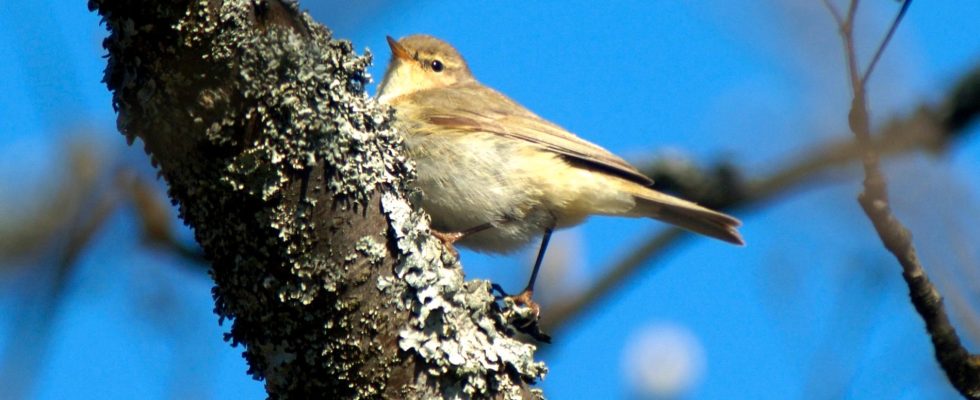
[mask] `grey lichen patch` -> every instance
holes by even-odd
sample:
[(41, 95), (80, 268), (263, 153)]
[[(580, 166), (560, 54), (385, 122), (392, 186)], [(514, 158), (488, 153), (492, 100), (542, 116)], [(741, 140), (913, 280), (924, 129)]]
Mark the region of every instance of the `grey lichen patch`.
[[(383, 243), (378, 242), (374, 236), (363, 236), (355, 245), (355, 250), (361, 254), (367, 257), (369, 263), (376, 265), (386, 256), (387, 250)], [(347, 261), (353, 261), (356, 257), (356, 255), (349, 255)]]
[[(229, 143), (246, 146), (245, 150), (229, 160), (220, 179), (229, 189), (260, 203), (274, 204), (275, 210), (263, 216), (276, 232), (287, 257), (292, 258), (293, 271), (299, 279), (283, 296), (309, 305), (323, 286), (305, 271), (309, 265), (323, 265), (327, 270), (336, 269), (313, 251), (317, 223), (306, 211), (318, 206), (314, 197), (305, 197), (296, 203), (281, 202), (303, 174), (311, 174), (318, 164), (327, 168), (308, 178), (331, 194), (334, 202), (356, 209), (363, 209), (378, 187), (395, 182), (392, 173), (402, 169), (395, 151), (400, 145), (398, 135), (387, 128), (389, 114), (369, 100), (361, 89), (366, 80), (361, 73), (370, 61), (367, 57), (355, 57), (349, 43), (329, 40), (328, 33), (322, 30), (312, 30), (313, 38), (305, 38), (290, 29), (268, 29), (263, 36), (244, 29), (224, 29), (213, 32), (206, 29), (187, 29), (186, 36), (215, 35), (210, 41), (185, 37), (184, 42), (193, 45), (207, 45), (210, 59), (226, 61), (238, 67), (233, 71), (239, 76), (237, 92), (244, 104), (253, 106), (243, 127), (235, 117), (217, 118), (222, 123), (209, 125), (207, 138), (215, 147)], [(252, 21), (248, 2), (232, 3), (240, 8), (224, 11), (217, 17), (189, 12), (189, 18), (206, 21), (218, 18), (223, 27), (247, 27)], [(179, 27), (195, 27), (195, 23), (180, 23)], [(238, 134), (237, 129), (246, 129), (245, 135)], [(250, 135), (249, 129), (262, 134)]]
[[(382, 207), (388, 216), (394, 238), (403, 256), (395, 271), (397, 280), (387, 279), (379, 281), (378, 287), (391, 294), (401, 308), (410, 310), (416, 315), (415, 322), (401, 331), (399, 345), (403, 350), (414, 353), (425, 360), (432, 376), (445, 377), (444, 386), (458, 385), (460, 398), (481, 398), (491, 391), (506, 394), (508, 398), (521, 398), (521, 384), (542, 378), (548, 372), (544, 364), (533, 359), (535, 345), (524, 343), (502, 334), (491, 309), (494, 301), (486, 281), (464, 282), (459, 263), (444, 263), (442, 244), (423, 231), (428, 226), (423, 215), (412, 209), (404, 198), (391, 193), (382, 194)], [(516, 376), (500, 373), (500, 371), (516, 371)]]
[(379, 398), (394, 370), (410, 368), (428, 372), (414, 383), (401, 381), (401, 392), (427, 398), (436, 387), (444, 397), (485, 397), (489, 391), (515, 396), (546, 372), (543, 364), (533, 361), (534, 346), (508, 338), (495, 324), (486, 282), (464, 283), (459, 267), (426, 232), (426, 220), (405, 199), (413, 167), (400, 155), (400, 136), (390, 128), (391, 111), (364, 95), (369, 57), (356, 56), (349, 42), (331, 40), (329, 32), (298, 11), (294, 3), (260, 0), (155, 2), (150, 4), (112, 0), (92, 0), (89, 7), (100, 10), (112, 35), (104, 42), (110, 56), (105, 78), (119, 112), (118, 125), (130, 141), (139, 136), (166, 179), (180, 212), (213, 263), (215, 310), (221, 318), (233, 321), (228, 338), (234, 343), (244, 343), (251, 374), (266, 381), (271, 397)]

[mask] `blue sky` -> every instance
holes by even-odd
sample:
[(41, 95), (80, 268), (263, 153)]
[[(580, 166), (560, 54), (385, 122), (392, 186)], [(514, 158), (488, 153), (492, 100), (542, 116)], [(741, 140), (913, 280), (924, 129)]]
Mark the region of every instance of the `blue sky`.
[[(663, 152), (682, 154), (704, 164), (731, 160), (749, 177), (766, 175), (815, 144), (845, 136), (848, 96), (839, 41), (830, 18), (817, 2), (785, 1), (750, 2), (633, 1), (600, 8), (589, 2), (459, 2), (448, 4), (369, 1), (353, 8), (343, 2), (302, 2), (318, 19), (375, 56), (374, 76), (380, 78), (389, 54), (383, 37), (429, 32), (456, 45), (478, 78), (560, 125), (637, 163)], [(740, 248), (702, 239), (690, 240), (657, 260), (567, 328), (555, 333), (555, 344), (540, 352), (552, 370), (541, 386), (551, 398), (630, 398), (631, 391), (623, 365), (623, 352), (640, 332), (669, 325), (692, 338), (703, 357), (703, 371), (683, 398), (953, 398), (937, 366), (921, 321), (909, 305), (897, 264), (881, 248), (854, 200), (859, 182), (856, 169), (840, 169), (818, 184), (741, 215), (748, 247)], [(141, 247), (130, 208), (116, 214), (79, 259), (41, 350), (31, 398), (262, 398), (262, 386), (248, 378), (238, 350), (224, 344), (212, 308), (209, 278), (177, 256)], [(115, 128), (110, 96), (101, 81), (103, 28), (80, 0), (0, 3), (0, 129), (0, 223), (14, 220), (48, 192), (52, 176), (65, 176), (66, 143), (83, 141), (94, 147), (106, 165), (138, 165), (151, 174), (141, 147), (127, 147)], [(946, 250), (954, 239), (976, 244), (980, 232), (967, 221), (977, 218), (980, 148), (974, 134), (946, 155), (906, 157), (887, 165), (899, 215), (909, 221), (926, 262), (945, 290), (967, 295), (959, 315), (968, 315), (978, 289), (955, 282), (977, 272), (977, 265)], [(958, 77), (980, 62), (980, 2), (962, 0), (914, 4), (871, 82), (873, 115), (878, 122), (939, 99)], [(585, 287), (609, 265), (662, 226), (651, 221), (598, 218), (557, 235), (541, 294), (553, 298)], [(491, 256), (462, 251), (467, 275), (492, 279), (514, 290), (523, 285), (532, 253)], [(52, 260), (15, 262), (0, 273), (0, 315), (15, 315), (30, 303), (32, 274)], [(864, 2), (859, 21), (859, 50), (867, 57), (896, 10), (895, 2)], [(0, 363), (15, 331), (13, 317), (0, 319)]]

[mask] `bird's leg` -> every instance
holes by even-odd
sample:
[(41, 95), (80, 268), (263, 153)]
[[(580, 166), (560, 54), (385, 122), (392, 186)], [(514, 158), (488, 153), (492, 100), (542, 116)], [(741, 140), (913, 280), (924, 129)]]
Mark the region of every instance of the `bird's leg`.
[(504, 317), (516, 330), (528, 335), (539, 341), (548, 343), (552, 342), (550, 336), (541, 331), (539, 324), (540, 306), (533, 299), (533, 288), (554, 227), (550, 227), (545, 231), (542, 241), (529, 281), (525, 289), (519, 294), (512, 296), (507, 295), (499, 285), (493, 284), (492, 289), (502, 294), (503, 307), (502, 312)]
[(532, 300), (534, 286), (554, 228), (549, 226), (544, 233), (542, 240), (530, 278), (526, 287), (522, 292), (514, 296), (509, 296), (516, 304), (528, 306), (532, 311), (535, 317), (539, 316), (540, 309), (539, 305)]
[(444, 232), (433, 229), (431, 229), (431, 234), (442, 242), (445, 246), (454, 256), (458, 257), (458, 252), (455, 250), (454, 243), (470, 235), (489, 229), (493, 227), (493, 223), (487, 223), (479, 225), (461, 231), (451, 232)]
[(538, 273), (548, 246), (554, 227), (548, 227), (543, 236), (542, 240), (530, 278), (524, 292), (533, 292), (533, 288), (537, 278)]

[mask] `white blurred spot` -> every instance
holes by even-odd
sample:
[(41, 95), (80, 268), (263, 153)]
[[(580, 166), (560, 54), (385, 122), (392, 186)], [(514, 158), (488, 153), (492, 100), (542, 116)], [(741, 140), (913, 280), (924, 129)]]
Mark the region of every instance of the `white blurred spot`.
[(633, 394), (642, 399), (674, 399), (682, 397), (698, 384), (705, 371), (706, 361), (703, 347), (697, 337), (686, 327), (673, 323), (656, 323), (640, 329), (633, 333), (624, 347), (623, 356), (623, 369)]

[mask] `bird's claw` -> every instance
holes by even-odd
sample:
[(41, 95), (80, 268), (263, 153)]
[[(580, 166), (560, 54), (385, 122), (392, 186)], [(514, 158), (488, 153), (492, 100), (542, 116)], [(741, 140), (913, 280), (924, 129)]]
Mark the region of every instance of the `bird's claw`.
[(504, 296), (499, 299), (503, 301), (503, 308), (502, 312), (503, 316), (512, 327), (518, 331), (528, 335), (541, 342), (550, 343), (551, 339), (549, 335), (545, 334), (541, 329), (539, 324), (540, 306), (532, 300), (533, 291), (527, 289), (516, 295), (507, 295), (500, 286), (496, 284), (492, 284), (492, 289), (499, 292)]
[(532, 298), (533, 294), (532, 290), (527, 289), (514, 296), (506, 296), (504, 300), (510, 299), (515, 305), (528, 308), (530, 312), (529, 316), (532, 318), (534, 323), (536, 323), (540, 315), (540, 307)]
[[(500, 284), (495, 283), (491, 283), (491, 294), (493, 294), (495, 300), (499, 301), (505, 298), (510, 296), (502, 287)], [(494, 293), (500, 293), (499, 294)]]
[(435, 230), (431, 230), (431, 234), (442, 242), (446, 250), (451, 253), (453, 257), (458, 258), (459, 254), (454, 245), (454, 243), (466, 235), (462, 232), (443, 232)]

